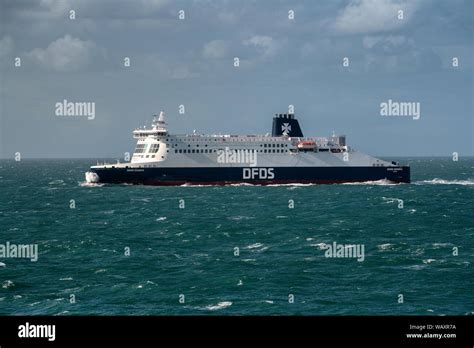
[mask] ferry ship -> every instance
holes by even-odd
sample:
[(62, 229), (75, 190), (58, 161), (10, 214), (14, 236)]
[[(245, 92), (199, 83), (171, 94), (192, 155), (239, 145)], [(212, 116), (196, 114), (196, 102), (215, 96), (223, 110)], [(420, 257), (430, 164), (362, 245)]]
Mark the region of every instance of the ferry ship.
[(276, 114), (273, 120), (272, 133), (264, 135), (210, 135), (198, 134), (174, 135), (169, 133), (164, 112), (154, 117), (151, 128), (135, 129), (132, 136), (138, 141), (130, 162), (111, 164), (99, 164), (92, 166), (86, 174), (86, 181), (90, 183), (119, 183), (153, 185), (221, 185), (245, 183), (258, 185), (279, 184), (328, 184), (385, 180), (397, 183), (410, 183), (410, 166), (401, 166), (398, 162), (382, 160), (360, 152), (347, 145), (345, 135), (333, 135), (329, 137), (304, 137), (298, 121), (293, 114)]

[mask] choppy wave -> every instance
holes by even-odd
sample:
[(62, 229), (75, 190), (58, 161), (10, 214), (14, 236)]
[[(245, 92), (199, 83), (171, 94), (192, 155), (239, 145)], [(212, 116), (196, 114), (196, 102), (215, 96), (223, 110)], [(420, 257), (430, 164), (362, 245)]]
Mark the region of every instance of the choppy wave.
[(65, 180), (58, 179), (56, 180), (54, 180), (48, 183), (48, 185), (57, 185), (62, 186), (66, 185), (64, 181)]
[(395, 245), (390, 243), (387, 243), (383, 244), (377, 245), (377, 248), (382, 251), (385, 250), (392, 250), (395, 246)]
[(7, 289), (15, 286), (14, 282), (10, 280), (7, 280), (2, 283), (2, 288)]
[(432, 245), (434, 249), (438, 249), (444, 247), (449, 247), (454, 244), (450, 243), (433, 243)]
[(213, 310), (218, 310), (229, 307), (232, 305), (232, 302), (228, 301), (223, 301), (225, 302), (219, 302), (218, 304), (214, 305), (209, 305), (205, 307), (208, 310), (215, 311)]
[(430, 259), (424, 259), (423, 262), (424, 264), (428, 264), (436, 261), (436, 259), (432, 259), (428, 258)]
[(318, 184), (312, 183), (286, 183), (284, 184), (270, 184), (266, 186), (271, 187), (304, 187), (311, 186), (315, 186)]
[(396, 203), (394, 202), (398, 203), (399, 202), (399, 198), (386, 197), (382, 197), (382, 200), (386, 202), (385, 203), (389, 204), (390, 203)]
[(436, 179), (419, 181), (413, 183), (413, 184), (418, 185), (427, 185), (425, 184), (432, 185), (457, 185), (470, 186), (474, 185), (474, 179), (460, 180), (447, 180), (438, 178), (434, 178)]
[(252, 244), (246, 247), (248, 249), (250, 249), (259, 248), (263, 246), (263, 244), (259, 243), (254, 243), (256, 244)]
[(361, 186), (367, 185), (386, 186), (390, 186), (401, 185), (401, 183), (397, 183), (389, 180), (383, 179), (382, 180), (370, 181), (359, 182), (341, 183), (341, 185), (363, 185)]
[(238, 215), (240, 216), (233, 216), (226, 218), (229, 220), (238, 221), (245, 220), (249, 220), (254, 219), (254, 217), (248, 216), (242, 216)]
[(327, 249), (327, 248), (329, 245), (325, 243), (319, 243), (315, 244), (310, 244), (310, 246), (318, 248), (320, 250), (322, 250)]
[(105, 185), (104, 183), (95, 183), (83, 182), (79, 182), (79, 186), (84, 187), (101, 187)]
[[(235, 314), (250, 315), (297, 314), (372, 315), (382, 312), (386, 314), (423, 315), (430, 308), (437, 314), (453, 315), (473, 311), (465, 306), (473, 295), (468, 282), (473, 263), (468, 252), (473, 230), (470, 215), (472, 186), (473, 178), (474, 159), (452, 164), (443, 160), (417, 162), (415, 185), (388, 186), (394, 183), (383, 181), (336, 185), (274, 185), (281, 188), (216, 186), (207, 188), (156, 187), (83, 183), (83, 169), (89, 167), (89, 161), (55, 163), (46, 161), (31, 162), (31, 170), (19, 171), (17, 166), (2, 171), (5, 182), (0, 201), (4, 242), (35, 243), (39, 246), (41, 271), (34, 272), (38, 265), (27, 259), (0, 258), (0, 276), (0, 312), (9, 315), (57, 315), (67, 309), (74, 315), (154, 315), (158, 311), (167, 315), (220, 315)], [(417, 289), (417, 306), (388, 306), (382, 297), (372, 296), (378, 292), (373, 283), (394, 285), (402, 289)], [(326, 259), (324, 253), (334, 240), (347, 244), (365, 242), (366, 261)], [(310, 294), (296, 307), (286, 306), (284, 296), (291, 292)], [(82, 203), (76, 212), (55, 209), (70, 198)], [(166, 301), (167, 294), (185, 293), (187, 305), (179, 306), (174, 300)], [(92, 296), (95, 301), (81, 301), (72, 311), (68, 299), (71, 293), (79, 299)], [(339, 292), (351, 279), (366, 279), (368, 273), (371, 279)], [(356, 303), (362, 292), (374, 297), (365, 306)], [(440, 292), (457, 294), (447, 302), (438, 297)], [(186, 199), (186, 209), (177, 209), (176, 200)], [(294, 209), (288, 209), (289, 198), (301, 203)], [(395, 207), (399, 199), (405, 200), (405, 208), (400, 210)], [(160, 306), (143, 306), (143, 298)], [(67, 185), (49, 182), (62, 178)], [(131, 255), (124, 255), (124, 247), (130, 247)], [(234, 247), (240, 248), (240, 256), (234, 256)], [(131, 200), (147, 197), (149, 202)], [(327, 281), (328, 286), (320, 287), (321, 280)], [(321, 307), (316, 297), (326, 303)], [(455, 247), (460, 248), (454, 257)]]

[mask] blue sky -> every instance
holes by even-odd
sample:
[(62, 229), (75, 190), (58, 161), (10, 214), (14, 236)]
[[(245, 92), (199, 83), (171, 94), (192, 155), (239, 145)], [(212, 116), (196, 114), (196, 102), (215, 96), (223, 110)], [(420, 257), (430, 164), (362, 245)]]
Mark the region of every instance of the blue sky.
[[(473, 155), (473, 1), (410, 0), (306, 1), (169, 1), (165, 0), (109, 1), (92, 1), (48, 0), (34, 1), (2, 0), (0, 4), (1, 139), (0, 157), (12, 158), (17, 151), (25, 158), (120, 157), (134, 148), (133, 129), (150, 123), (152, 114), (165, 110), (171, 133), (187, 133), (264, 134), (271, 131), (272, 115), (286, 112), (291, 103), (306, 136), (328, 136), (334, 131), (347, 135), (349, 145), (374, 155), (393, 156), (433, 155), (450, 156), (454, 151), (462, 155)], [(409, 117), (384, 117), (380, 115), (380, 104), (389, 100), (420, 103), (421, 115), (419, 121)], [(64, 100), (75, 102), (95, 102), (96, 114), (93, 120), (82, 117), (59, 117), (55, 115), (55, 104)], [(185, 105), (186, 114), (178, 114), (179, 105)], [(130, 67), (124, 67), (124, 57), (130, 57)], [(343, 67), (343, 57), (349, 58), (349, 67)], [(233, 66), (235, 56), (240, 59), (240, 67)], [(15, 58), (21, 58), (21, 66), (15, 67)], [(71, 9), (75, 11), (76, 19), (69, 19)], [(289, 10), (294, 11), (294, 19), (288, 19)], [(185, 19), (177, 18), (182, 9)], [(454, 56), (459, 66), (452, 66)]]

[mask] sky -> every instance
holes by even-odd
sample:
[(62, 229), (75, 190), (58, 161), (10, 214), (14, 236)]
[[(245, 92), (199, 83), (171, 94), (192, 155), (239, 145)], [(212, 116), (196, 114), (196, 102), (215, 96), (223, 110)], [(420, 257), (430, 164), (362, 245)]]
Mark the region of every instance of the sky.
[[(473, 0), (386, 0), (252, 1), (200, 0), (190, 1), (146, 0), (81, 0), (0, 0), (0, 158), (13, 158), (17, 152), (24, 158), (119, 158), (134, 149), (133, 129), (151, 124), (152, 115), (164, 110), (171, 133), (264, 134), (271, 132), (273, 114), (288, 112), (289, 104), (293, 106), (305, 136), (329, 136), (334, 132), (347, 135), (348, 145), (376, 156), (451, 156), (454, 151), (461, 156), (474, 156), (473, 98)], [(56, 104), (65, 101), (94, 103), (95, 117), (57, 115)], [(381, 104), (390, 101), (397, 103), (414, 103), (420, 107), (420, 116), (381, 116)], [(180, 104), (184, 106), (185, 114), (179, 112)]]

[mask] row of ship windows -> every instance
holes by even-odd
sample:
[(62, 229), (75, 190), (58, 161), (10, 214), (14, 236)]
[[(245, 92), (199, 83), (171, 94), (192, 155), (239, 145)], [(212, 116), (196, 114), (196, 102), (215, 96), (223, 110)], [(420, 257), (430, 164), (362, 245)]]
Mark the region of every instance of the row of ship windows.
[[(217, 150), (213, 149), (183, 149), (185, 150), (179, 149), (175, 149), (174, 152), (177, 153), (208, 153), (217, 152)], [(249, 150), (252, 152), (271, 153), (281, 153), (288, 152), (288, 150), (284, 149), (274, 149), (270, 150), (264, 149), (266, 150)], [(166, 151), (169, 152), (169, 151), (170, 150)]]
[[(260, 148), (261, 147), (267, 148), (265, 147), (279, 148), (288, 147), (288, 145), (286, 144), (277, 143), (275, 144), (260, 144)], [(178, 144), (171, 144), (172, 149), (173, 148), (178, 146)], [(208, 145), (206, 144), (203, 146), (207, 147)], [(190, 147), (192, 146), (188, 144), (188, 147)], [(195, 146), (198, 147), (199, 147), (199, 144)]]
[[(200, 142), (212, 142), (212, 141), (216, 142), (218, 141), (239, 142), (254, 141), (252, 142), (261, 141), (265, 139), (260, 138), (251, 138), (253, 137), (245, 138), (246, 139), (242, 138), (229, 137), (218, 137), (212, 139), (208, 138), (202, 139), (190, 139), (186, 138), (185, 141)], [(265, 141), (281, 141), (280, 139), (270, 140), (266, 140), (266, 138)], [(170, 141), (170, 139), (166, 138), (167, 139), (162, 139), (167, 142)], [(171, 141), (175, 141), (178, 139), (171, 139), (172, 140)]]
[[(147, 144), (138, 144), (135, 149), (135, 153), (139, 154), (142, 153), (157, 153), (159, 149), (159, 144), (151, 144), (149, 149), (147, 152)], [(269, 147), (274, 148), (281, 148), (289, 146), (286, 144), (260, 144), (260, 146), (265, 148)], [(189, 149), (185, 150), (181, 150), (180, 148), (179, 152), (176, 149), (175, 152), (176, 153), (199, 153), (199, 151), (200, 150), (191, 150)], [(204, 152), (201, 149), (200, 153), (209, 153), (214, 152), (217, 150), (205, 149)], [(267, 150), (259, 150), (257, 151), (267, 153)], [(177, 144), (172, 145), (172, 147), (178, 146), (177, 145)], [(189, 148), (192, 145), (188, 145)], [(206, 148), (209, 145), (205, 145)], [(268, 150), (269, 153), (272, 150)], [(199, 147), (199, 145), (196, 146)]]
[[(180, 150), (176, 149), (173, 151), (176, 153), (213, 153), (217, 152), (217, 150), (209, 149), (195, 149), (197, 150), (191, 149), (183, 149), (185, 150), (178, 149)], [(283, 149), (276, 149), (268, 150), (264, 149), (266, 150), (260, 150), (254, 151), (252, 152), (269, 153), (284, 153), (289, 152), (289, 150)], [(158, 155), (137, 155), (138, 154), (142, 152), (135, 152), (134, 156), (136, 155), (141, 158), (149, 158), (158, 157)], [(160, 157), (164, 158), (163, 156)], [(166, 151), (169, 152), (169, 150)]]

